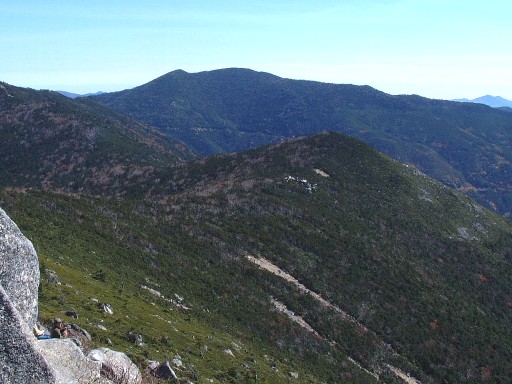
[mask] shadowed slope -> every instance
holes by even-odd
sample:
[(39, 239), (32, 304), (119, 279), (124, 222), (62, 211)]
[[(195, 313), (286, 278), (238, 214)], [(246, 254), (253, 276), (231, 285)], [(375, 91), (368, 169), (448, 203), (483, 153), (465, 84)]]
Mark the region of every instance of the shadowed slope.
[(152, 173), (156, 168), (169, 166), (192, 158), (193, 154), (182, 144), (143, 124), (118, 114), (91, 100), (71, 100), (55, 92), (37, 91), (0, 84), (0, 161), (3, 165), (0, 169), (0, 185), (57, 189), (68, 192), (106, 193), (111, 194), (121, 193), (121, 186), (150, 182)]

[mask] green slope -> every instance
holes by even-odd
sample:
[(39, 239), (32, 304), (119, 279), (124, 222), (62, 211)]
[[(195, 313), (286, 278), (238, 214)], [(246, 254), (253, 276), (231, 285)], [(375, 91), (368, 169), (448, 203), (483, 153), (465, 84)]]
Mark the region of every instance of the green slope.
[(181, 71), (175, 71), (134, 89), (96, 96), (96, 100), (147, 123), (180, 140), (203, 155), (244, 150), (288, 138), (326, 131), (336, 131), (359, 138), (401, 162), (413, 164), (424, 172), (450, 186), (464, 189), (470, 196), (508, 216), (512, 212), (511, 167), (512, 115), (483, 105), (432, 100), (416, 96), (391, 96), (367, 86), (340, 85), (287, 79), (243, 69), (227, 69), (191, 74)]
[[(96, 343), (107, 337), (137, 359), (182, 357), (187, 365), (179, 374), (199, 383), (211, 378), (224, 382), (256, 382), (256, 370), (262, 383), (295, 381), (287, 372), (298, 372), (298, 382), (373, 382), (375, 378), (361, 369), (367, 369), (385, 382), (403, 382), (392, 370), (396, 368), (424, 382), (505, 382), (512, 375), (510, 257), (512, 253), (511, 224), (449, 188), (378, 153), (361, 142), (335, 134), (324, 134), (243, 153), (209, 158), (160, 172), (159, 182), (144, 191), (144, 200), (71, 197), (50, 193), (3, 191), (0, 203), (34, 243), (45, 266), (56, 271), (66, 285), (42, 284), (41, 315), (48, 318), (70, 307), (80, 312), (84, 327), (102, 320), (108, 331), (94, 331)], [(153, 296), (142, 285), (158, 290), (166, 297), (183, 296), (187, 311)], [(115, 316), (103, 316), (89, 300), (90, 295), (113, 304)], [(275, 308), (275, 299), (312, 326), (309, 331)], [(267, 260), (284, 271), (280, 276), (258, 267), (247, 256)], [(145, 346), (136, 348), (124, 337), (129, 330), (144, 334)], [(331, 305), (283, 278), (285, 272)], [(235, 357), (227, 357), (222, 350), (230, 347)]]

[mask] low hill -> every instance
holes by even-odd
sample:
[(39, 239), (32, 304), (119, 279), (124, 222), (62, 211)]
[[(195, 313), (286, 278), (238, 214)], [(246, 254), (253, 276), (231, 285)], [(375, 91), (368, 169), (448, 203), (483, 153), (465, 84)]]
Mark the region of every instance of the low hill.
[(412, 164), (427, 174), (448, 185), (462, 190), (482, 203), (505, 215), (512, 213), (512, 191), (510, 183), (512, 168), (512, 114), (480, 105), (428, 99), (417, 96), (391, 96), (367, 86), (343, 85), (285, 79), (269, 74), (243, 69), (225, 69), (191, 74), (181, 71), (171, 72), (148, 83), (130, 90), (99, 95), (95, 99), (121, 112), (143, 121), (176, 138), (203, 155), (226, 152), (236, 152), (285, 139), (325, 131), (336, 131), (361, 139), (375, 148), (402, 162)]
[(181, 143), (144, 124), (117, 113), (90, 99), (81, 99), (71, 100), (55, 92), (34, 90), (16, 87), (0, 82), (0, 161), (2, 165), (0, 169), (0, 185), (15, 187), (31, 187), (72, 192), (105, 193), (121, 192), (121, 185), (148, 183), (155, 168), (170, 166), (193, 158), (194, 154)]
[[(512, 373), (511, 320), (512, 227), (510, 223), (453, 190), (417, 171), (382, 155), (356, 139), (329, 132), (236, 154), (216, 156), (158, 171), (159, 182), (138, 192), (142, 199), (93, 197), (85, 195), (66, 196), (52, 192), (5, 190), (0, 194), (0, 204), (34, 243), (42, 260), (45, 279), (40, 296), (42, 316), (51, 318), (68, 309), (79, 312), (79, 325), (90, 328), (97, 343), (107, 339), (141, 363), (146, 359), (171, 359), (179, 354), (179, 376), (195, 382), (323, 382), (384, 383), (506, 382)], [(91, 297), (113, 305), (114, 315), (105, 315), (91, 301)], [(142, 334), (143, 344), (136, 345), (129, 341), (132, 334)]]

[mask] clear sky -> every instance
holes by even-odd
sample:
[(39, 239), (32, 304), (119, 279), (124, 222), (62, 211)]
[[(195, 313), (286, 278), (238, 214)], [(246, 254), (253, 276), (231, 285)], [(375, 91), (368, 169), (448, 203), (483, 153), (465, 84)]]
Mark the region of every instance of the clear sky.
[(433, 98), (473, 98), (487, 94), (496, 95), (512, 100), (512, 0), (167, 0), (2, 0), (0, 4), (0, 80), (14, 85), (82, 93), (120, 90), (140, 85), (173, 70), (180, 69), (192, 72), (231, 67), (241, 67), (268, 72), (284, 77), (338, 83), (367, 84), (390, 94), (416, 94)]

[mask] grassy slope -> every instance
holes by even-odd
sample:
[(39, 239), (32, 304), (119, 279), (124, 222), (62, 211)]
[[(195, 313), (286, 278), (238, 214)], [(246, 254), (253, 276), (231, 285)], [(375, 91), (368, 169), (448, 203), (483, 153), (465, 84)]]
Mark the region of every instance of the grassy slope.
[[(144, 359), (171, 359), (179, 354), (186, 365), (178, 375), (201, 383), (212, 378), (222, 382), (248, 382), (287, 383), (290, 378), (288, 371), (299, 372), (301, 382), (319, 383), (323, 379), (334, 381), (347, 377), (343, 382), (368, 383), (374, 380), (341, 356), (336, 362), (344, 361), (342, 367), (336, 367), (333, 361), (323, 361), (329, 348), (324, 342), (322, 354), (302, 356), (278, 347), (263, 335), (268, 326), (284, 338), (300, 337), (312, 344), (322, 344), (272, 310), (258, 282), (258, 272), (238, 264), (232, 265), (200, 240), (187, 236), (183, 229), (165, 223), (165, 218), (154, 214), (154, 206), (135, 201), (107, 201), (99, 199), (78, 198), (37, 192), (19, 193), (10, 191), (2, 194), (1, 203), (18, 223), (25, 234), (33, 241), (41, 260), (43, 281), (40, 294), (40, 312), (43, 319), (62, 317), (65, 310), (76, 310), (79, 315), (78, 324), (91, 332), (95, 345), (105, 345), (107, 337), (112, 340), (114, 348), (125, 351), (143, 366)], [(166, 297), (176, 300), (175, 293), (185, 298), (183, 304), (193, 309), (185, 310), (148, 292), (142, 285), (158, 290)], [(106, 315), (91, 301), (93, 297), (114, 307), (114, 315)], [(134, 346), (125, 336), (130, 331), (143, 334), (144, 346)], [(62, 284), (47, 282), (46, 268), (55, 271)], [(253, 334), (239, 322), (253, 322), (259, 334)], [(94, 327), (97, 323), (107, 327), (107, 332)], [(223, 352), (227, 347), (233, 352), (234, 358)], [(257, 303), (262, 306), (256, 312), (250, 307)], [(240, 297), (241, 289), (248, 297)]]
[[(512, 294), (509, 282), (511, 247), (510, 225), (463, 196), (416, 172), (374, 152), (362, 143), (332, 133), (236, 155), (215, 157), (173, 169), (148, 191), (143, 201), (72, 197), (35, 192), (23, 193), (3, 191), (0, 203), (36, 246), (43, 262), (74, 288), (44, 284), (40, 305), (44, 318), (71, 308), (83, 314), (79, 320), (91, 329), (90, 323), (103, 320), (109, 332), (94, 331), (96, 341), (107, 337), (137, 358), (172, 358), (176, 352), (188, 363), (186, 375), (237, 382), (245, 375), (250, 383), (256, 370), (262, 382), (286, 382), (288, 370), (300, 372), (301, 382), (372, 382), (372, 377), (364, 374), (346, 359), (348, 355), (389, 382), (396, 380), (385, 369), (386, 364), (397, 366), (425, 382), (477, 382), (488, 376), (490, 381), (506, 380), (511, 375), (510, 323)], [(260, 270), (245, 259), (246, 254), (267, 258), (356, 318), (371, 331), (349, 324), (277, 277)], [(272, 308), (269, 297), (275, 297), (309, 322), (321, 334), (321, 339), (308, 334)], [(193, 310), (185, 312), (157, 300), (139, 287), (143, 284), (159, 290), (168, 298), (178, 293)], [(103, 316), (89, 300), (90, 295), (114, 305), (115, 316)], [(139, 349), (125, 342), (125, 332), (133, 328), (149, 341)], [(232, 342), (243, 346), (235, 359), (228, 358), (220, 351)], [(313, 192), (307, 191), (303, 182), (285, 180), (288, 175), (317, 185)], [(320, 176), (314, 169), (325, 171), (330, 177)], [(200, 353), (205, 344), (211, 353)], [(173, 323), (161, 321), (155, 314)]]

